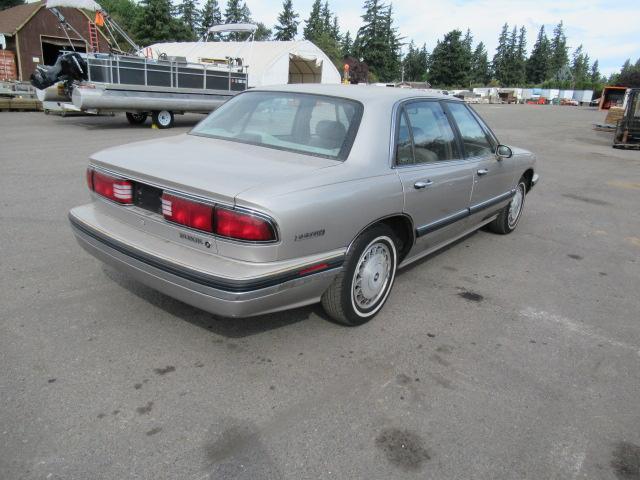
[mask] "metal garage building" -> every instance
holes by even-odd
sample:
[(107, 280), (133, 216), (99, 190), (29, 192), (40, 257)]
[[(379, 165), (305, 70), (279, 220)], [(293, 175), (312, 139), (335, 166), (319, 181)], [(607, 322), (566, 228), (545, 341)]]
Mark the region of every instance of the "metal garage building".
[[(5, 63), (15, 61), (15, 77), (6, 79), (27, 81), (38, 64), (50, 65), (54, 63), (61, 50), (70, 50), (68, 34), (76, 50), (82, 52), (89, 48), (84, 39), (80, 38), (71, 30), (65, 31), (54, 14), (45, 7), (45, 1), (20, 5), (0, 12), (0, 43), (4, 43), (6, 51), (2, 56)], [(58, 8), (68, 23), (85, 38), (89, 38), (89, 24), (93, 19), (87, 14), (81, 10), (73, 8)], [(98, 36), (98, 45), (97, 50), (101, 52), (109, 52), (109, 47), (106, 39), (101, 32)]]

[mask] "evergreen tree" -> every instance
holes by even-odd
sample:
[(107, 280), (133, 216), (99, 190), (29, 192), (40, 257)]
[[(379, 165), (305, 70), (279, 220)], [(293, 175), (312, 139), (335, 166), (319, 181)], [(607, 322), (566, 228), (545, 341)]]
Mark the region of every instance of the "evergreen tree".
[(184, 41), (190, 39), (190, 33), (181, 22), (172, 16), (172, 5), (169, 0), (142, 0), (141, 4), (142, 8), (140, 16), (138, 17), (133, 30), (138, 41), (141, 46), (147, 46), (156, 42), (175, 41)]
[[(224, 14), (224, 24), (249, 23), (251, 22), (251, 13), (246, 3), (241, 4), (241, 0), (229, 0)], [(232, 32), (227, 35), (227, 39), (231, 41), (242, 41), (248, 38), (250, 36), (245, 32)]]
[(487, 85), (491, 79), (490, 65), (488, 59), (488, 54), (482, 41), (476, 47), (472, 55), (471, 70), (471, 83), (474, 84)]
[(229, 0), (226, 7), (224, 15), (224, 23), (227, 24), (242, 23), (242, 6), (240, 0)]
[(272, 30), (268, 28), (265, 24), (261, 22), (256, 23), (257, 28), (254, 34), (254, 41), (266, 41), (271, 40), (272, 34)]
[(332, 22), (332, 14), (329, 5), (328, 1), (326, 1), (322, 7), (321, 13), (322, 27), (323, 32), (328, 32), (331, 30)]
[(404, 58), (402, 64), (404, 75), (404, 81), (424, 81), (427, 75), (428, 61), (428, 57), (425, 44), (421, 49), (416, 48), (413, 39), (409, 45), (407, 53)]
[(341, 43), (342, 39), (342, 34), (341, 36), (340, 30), (339, 23), (337, 15), (333, 15), (333, 21), (330, 30), (330, 34), (331, 36), (336, 42)]
[[(200, 34), (201, 36), (205, 34), (211, 26), (222, 24), (222, 16), (219, 5), (217, 0), (207, 0), (202, 10), (201, 15)], [(219, 40), (221, 35), (215, 34), (209, 37), (212, 40)]]
[(433, 86), (450, 87), (465, 87), (468, 77), (468, 67), (465, 62), (465, 47), (462, 38), (462, 32), (458, 30), (454, 30), (447, 33), (444, 37), (442, 41), (438, 41), (430, 57), (429, 79)]
[(465, 36), (463, 39), (463, 61), (466, 66), (467, 78), (465, 82), (465, 86), (467, 86), (471, 83), (472, 71), (473, 49), (473, 38), (470, 29), (467, 29)]
[(321, 15), (321, 8), (322, 10), (321, 0), (314, 0), (311, 10), (309, 18), (305, 22), (305, 26), (303, 30), (303, 35), (304, 39), (314, 42), (322, 34), (323, 30), (323, 25)]
[(23, 0), (0, 0), (0, 11), (6, 9), (10, 8), (15, 6), (24, 4), (26, 2)]
[(386, 48), (386, 61), (384, 65), (384, 69), (380, 77), (388, 81), (400, 79), (401, 73), (401, 60), (402, 56), (401, 52), (402, 44), (396, 28), (393, 21), (393, 11), (392, 4), (389, 5), (384, 13), (383, 29)]
[(296, 35), (299, 22), (298, 19), (298, 15), (293, 9), (292, 0), (284, 0), (283, 5), (283, 10), (278, 17), (278, 23), (274, 28), (275, 32), (274, 39), (280, 41), (287, 41), (294, 40)]
[(571, 71), (575, 88), (583, 88), (585, 83), (586, 83), (590, 80), (589, 71), (589, 56), (583, 53), (583, 46), (581, 45), (574, 51), (572, 60)]
[(549, 70), (550, 52), (550, 43), (545, 33), (544, 25), (542, 26), (538, 34), (536, 42), (532, 50), (531, 55), (527, 61), (526, 66), (526, 75), (527, 83), (532, 84), (540, 84), (547, 78)]
[(342, 39), (341, 46), (341, 53), (343, 58), (346, 57), (352, 56), (353, 52), (353, 41), (351, 37), (351, 35), (349, 31), (347, 31), (343, 37)]
[(354, 50), (357, 57), (362, 59), (367, 64), (373, 80), (378, 79), (385, 81), (389, 81), (399, 78), (401, 57), (400, 53), (401, 41), (393, 24), (393, 12), (391, 6), (387, 6), (379, 0), (365, 0), (364, 6), (363, 23), (359, 30), (354, 43)]
[(500, 82), (508, 75), (506, 71), (508, 67), (509, 58), (509, 27), (507, 23), (505, 23), (502, 28), (498, 41), (496, 52), (493, 58), (492, 64), (493, 76)]
[(503, 77), (498, 79), (506, 86), (514, 86), (516, 82), (517, 70), (518, 69), (517, 62), (517, 44), (518, 40), (517, 27), (515, 24), (509, 36), (508, 45), (506, 55), (506, 61), (503, 70)]
[(555, 27), (553, 37), (550, 43), (550, 54), (548, 78), (552, 78), (557, 80), (566, 79), (566, 68), (569, 62), (567, 50), (567, 41), (564, 29), (563, 23), (562, 21)]
[(624, 86), (634, 88), (640, 87), (640, 57), (635, 64), (632, 64), (630, 58), (625, 62), (619, 74), (614, 77), (615, 84), (620, 86)]
[(244, 23), (251, 23), (252, 20), (251, 16), (251, 12), (246, 3), (246, 2), (242, 4), (241, 13), (241, 21)]
[(354, 50), (358, 58), (362, 59), (368, 65), (370, 73), (375, 77), (379, 77), (385, 61), (385, 41), (383, 33), (383, 21), (382, 6), (379, 0), (366, 0), (363, 7), (365, 11), (362, 16), (363, 24), (359, 29), (354, 42)]
[(499, 38), (499, 42), (494, 59), (494, 75), (498, 82), (503, 85), (513, 86), (524, 84), (525, 80), (526, 52), (526, 30), (523, 26), (519, 31), (516, 25), (508, 34), (508, 25), (504, 24)]
[(195, 40), (200, 29), (201, 19), (201, 14), (196, 5), (195, 0), (182, 0), (178, 7), (178, 12), (180, 15), (182, 21), (186, 27), (192, 40)]
[(592, 83), (596, 83), (601, 82), (602, 78), (602, 76), (599, 70), (599, 61), (596, 59), (592, 65), (591, 67), (590, 74), (590, 79)]
[(514, 69), (513, 84), (520, 86), (524, 85), (526, 81), (526, 29), (523, 25), (519, 31), (518, 41), (514, 57)]
[(311, 41), (317, 46), (336, 64), (340, 63), (342, 56), (342, 48), (339, 29), (336, 16), (331, 11), (328, 2), (322, 4), (320, 0), (315, 0), (312, 6), (309, 18), (305, 22), (305, 26), (303, 30), (303, 35), (304, 39)]

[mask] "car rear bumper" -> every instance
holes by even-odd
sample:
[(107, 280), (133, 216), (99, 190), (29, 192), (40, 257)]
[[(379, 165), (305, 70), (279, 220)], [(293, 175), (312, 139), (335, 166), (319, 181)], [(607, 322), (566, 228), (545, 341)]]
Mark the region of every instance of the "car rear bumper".
[[(282, 263), (274, 262), (272, 272), (264, 271), (264, 264), (260, 275), (252, 278), (245, 275), (240, 278), (219, 277), (214, 274), (216, 261), (224, 262), (227, 271), (230, 259), (218, 259), (213, 255), (207, 257), (208, 269), (204, 271), (193, 266), (171, 261), (164, 256), (143, 250), (123, 240), (122, 236), (113, 236), (104, 228), (118, 221), (111, 218), (96, 222), (96, 211), (89, 205), (73, 209), (68, 213), (72, 230), (79, 244), (88, 252), (105, 263), (127, 274), (148, 286), (184, 302), (214, 314), (227, 317), (247, 317), (316, 303), (341, 269), (344, 255), (335, 252), (312, 259), (302, 259), (299, 265), (283, 270)], [(319, 272), (301, 276), (300, 271), (310, 264), (320, 263), (326, 263), (329, 268)], [(238, 262), (239, 267), (246, 267), (246, 262)], [(122, 225), (124, 230), (131, 226)]]

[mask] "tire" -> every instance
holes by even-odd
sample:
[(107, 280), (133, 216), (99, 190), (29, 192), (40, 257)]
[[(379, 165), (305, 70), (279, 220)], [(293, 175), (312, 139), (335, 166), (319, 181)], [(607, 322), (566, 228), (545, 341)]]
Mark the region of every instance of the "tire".
[[(502, 209), (496, 219), (489, 223), (488, 227), (492, 232), (503, 235), (511, 233), (515, 230), (523, 212), (527, 190), (526, 182), (525, 178), (521, 178), (516, 188), (516, 192), (510, 203)], [(518, 211), (513, 210), (514, 208)]]
[(323, 295), (321, 301), (325, 311), (335, 322), (349, 326), (361, 325), (372, 319), (382, 308), (392, 288), (398, 264), (397, 241), (393, 232), (387, 225), (377, 225), (362, 233), (353, 243), (346, 256), (343, 269)]
[(139, 125), (144, 124), (148, 117), (148, 113), (142, 113), (126, 112), (126, 117), (129, 124), (134, 125)]
[(174, 116), (173, 112), (165, 110), (155, 111), (152, 114), (153, 123), (156, 127), (160, 129), (164, 129), (171, 128), (174, 123)]

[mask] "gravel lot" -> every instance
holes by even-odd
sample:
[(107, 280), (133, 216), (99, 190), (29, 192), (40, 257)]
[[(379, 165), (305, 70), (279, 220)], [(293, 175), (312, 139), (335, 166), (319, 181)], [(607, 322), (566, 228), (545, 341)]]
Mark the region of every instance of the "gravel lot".
[(33, 113), (0, 113), (0, 267), (0, 479), (415, 479), (640, 479), (640, 153), (611, 149), (611, 135), (592, 131), (591, 126), (605, 115), (590, 108), (539, 106), (481, 106), (477, 108), (504, 142), (534, 150), (539, 156), (540, 183), (529, 196), (522, 221), (514, 235), (498, 236), (481, 231), (399, 274), (387, 306), (370, 324), (349, 330), (327, 321), (318, 306), (247, 320), (222, 320), (170, 299), (103, 267), (75, 244), (66, 217), (68, 209), (88, 200), (83, 173), (89, 154), (104, 147), (184, 132), (201, 117), (177, 117), (177, 128), (167, 131), (128, 126), (123, 117), (56, 117)]

